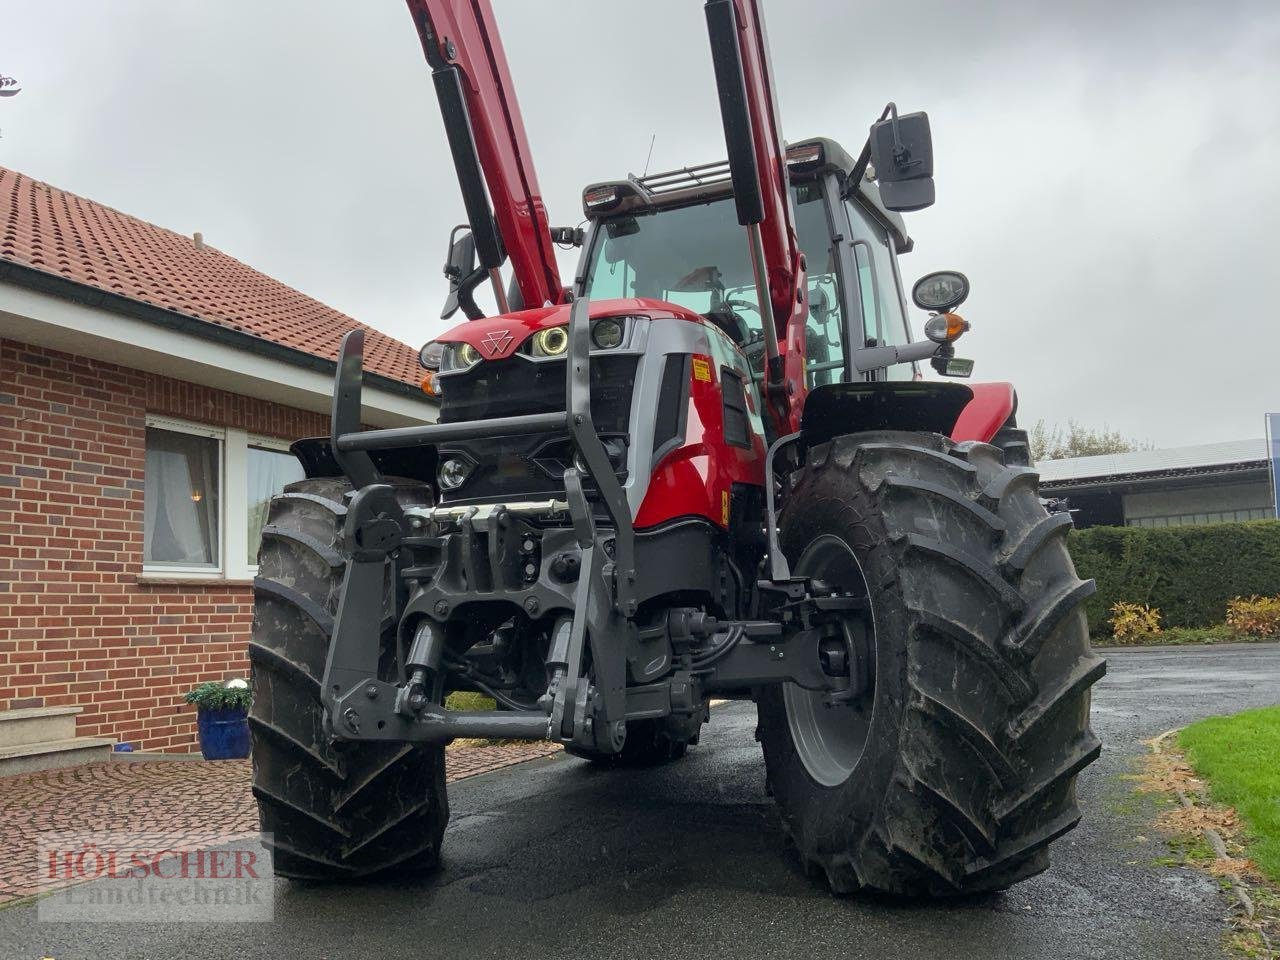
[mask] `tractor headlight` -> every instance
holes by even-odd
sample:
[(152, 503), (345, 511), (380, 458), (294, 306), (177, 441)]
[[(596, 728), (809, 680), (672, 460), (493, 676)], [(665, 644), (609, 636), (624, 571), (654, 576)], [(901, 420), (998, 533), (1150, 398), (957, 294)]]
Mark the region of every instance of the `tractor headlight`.
[(556, 326), (539, 331), (532, 339), (532, 352), (535, 357), (557, 357), (566, 353), (569, 341), (567, 326)]
[(431, 341), (422, 347), (419, 354), (419, 363), (424, 369), (436, 371), (440, 369), (445, 348), (445, 344), (435, 341)]
[(924, 326), (924, 333), (927, 338), (937, 343), (948, 343), (953, 341), (970, 329), (970, 324), (955, 313), (946, 312), (934, 314), (927, 319)]
[(442, 354), (441, 370), (464, 370), (473, 366), (482, 359), (478, 350), (469, 343), (455, 343), (447, 345)]
[(623, 340), (624, 328), (621, 320), (614, 318), (604, 318), (594, 322), (591, 327), (591, 338), (594, 345), (600, 349), (612, 349), (620, 346)]
[(445, 490), (455, 490), (464, 484), (472, 469), (471, 464), (464, 460), (457, 458), (450, 458), (441, 463), (438, 470), (438, 481), (441, 488)]

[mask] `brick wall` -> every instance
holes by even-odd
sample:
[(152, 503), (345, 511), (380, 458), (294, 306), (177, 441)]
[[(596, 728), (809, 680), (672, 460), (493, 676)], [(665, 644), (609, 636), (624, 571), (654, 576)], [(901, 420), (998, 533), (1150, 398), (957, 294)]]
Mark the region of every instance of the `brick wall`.
[(198, 682), (247, 673), (245, 646), (252, 615), (252, 589), (246, 581), (185, 583), (146, 581), (142, 571), (145, 413), (153, 413), (289, 439), (328, 432), (323, 415), (8, 340), (0, 340), (0, 709), (71, 704), (83, 707), (77, 733), (112, 736), (146, 750), (190, 751), (195, 745), (194, 711), (181, 701), (181, 694)]

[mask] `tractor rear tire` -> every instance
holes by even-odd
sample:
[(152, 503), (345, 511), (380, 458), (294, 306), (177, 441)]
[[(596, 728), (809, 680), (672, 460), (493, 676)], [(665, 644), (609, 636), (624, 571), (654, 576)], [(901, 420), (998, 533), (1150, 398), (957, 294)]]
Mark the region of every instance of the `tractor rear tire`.
[[(320, 688), (347, 556), (340, 534), (345, 512), (344, 495), (352, 489), (344, 480), (323, 478), (294, 482), (272, 501), (262, 540), (255, 590), (255, 613), (249, 651), (254, 696), (249, 717), (252, 741), (253, 785), (265, 842), (273, 851), (275, 873), (292, 879), (323, 881), (412, 876), (435, 868), (448, 813), (443, 747), (335, 741), (326, 730)], [(388, 564), (382, 636), (385, 674), (390, 679), (394, 669), (395, 596), (394, 569)], [(391, 480), (402, 503), (431, 503), (430, 489), (419, 482)]]
[[(826, 706), (822, 696), (788, 684), (762, 689), (758, 697), (760, 732), (769, 786), (781, 809), (784, 831), (808, 873), (824, 876), (837, 894), (868, 890), (907, 896), (948, 896), (1000, 890), (1048, 868), (1048, 845), (1078, 823), (1075, 776), (1101, 752), (1089, 725), (1090, 687), (1105, 672), (1105, 661), (1091, 653), (1081, 602), (1093, 592), (1093, 582), (1078, 579), (1064, 541), (1070, 515), (1047, 515), (1037, 494), (1037, 476), (1030, 468), (1005, 465), (1000, 450), (985, 444), (956, 444), (938, 435), (882, 432), (841, 437), (812, 450), (780, 516), (782, 543), (794, 571), (868, 597), (871, 611), (870, 675), (851, 705)], [(847, 615), (845, 636), (856, 636), (855, 614)]]

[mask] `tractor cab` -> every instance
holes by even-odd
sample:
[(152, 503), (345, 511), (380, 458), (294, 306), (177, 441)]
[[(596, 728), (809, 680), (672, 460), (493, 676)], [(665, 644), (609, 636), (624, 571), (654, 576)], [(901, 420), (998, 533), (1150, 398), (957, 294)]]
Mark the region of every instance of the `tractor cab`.
[[(647, 176), (590, 185), (583, 194), (584, 212), (591, 223), (579, 272), (582, 293), (594, 300), (640, 297), (666, 301), (693, 310), (726, 333), (748, 358), (758, 384), (764, 377), (765, 349), (762, 316), (746, 238), (736, 216), (727, 160)], [(901, 216), (884, 208), (875, 182), (861, 177), (853, 185), (854, 160), (834, 140), (816, 139), (795, 143), (786, 150), (792, 207), (799, 244), (807, 265), (808, 318), (803, 331), (807, 387), (863, 380), (911, 380), (916, 366), (908, 361), (861, 371), (852, 354), (858, 348), (905, 345), (911, 341), (897, 256), (913, 248)]]

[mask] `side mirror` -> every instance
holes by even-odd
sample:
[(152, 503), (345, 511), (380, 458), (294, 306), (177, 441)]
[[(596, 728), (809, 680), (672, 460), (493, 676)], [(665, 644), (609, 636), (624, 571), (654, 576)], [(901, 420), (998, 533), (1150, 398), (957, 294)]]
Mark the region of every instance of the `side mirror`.
[(441, 315), (441, 319), (448, 319), (461, 307), (468, 319), (477, 319), (484, 315), (473, 299), (473, 290), (486, 277), (487, 272), (483, 267), (477, 268), (476, 259), (477, 254), (475, 237), (468, 225), (459, 225), (451, 231), (448, 257), (443, 271), (449, 281), (450, 287)]
[[(470, 230), (464, 227), (456, 227), (451, 234), (449, 250), (444, 272), (446, 277), (455, 282), (471, 274), (476, 269), (476, 246), (474, 236)], [(460, 230), (467, 231), (458, 236)]]
[(921, 309), (936, 313), (945, 313), (955, 308), (965, 301), (970, 291), (969, 281), (964, 275), (956, 271), (940, 271), (925, 275), (916, 282), (912, 289), (912, 301)]
[(923, 209), (933, 204), (935, 196), (931, 134), (927, 113), (920, 112), (898, 116), (891, 104), (891, 116), (872, 125), (869, 140), (871, 156), (880, 190), (881, 201), (888, 210), (903, 212)]

